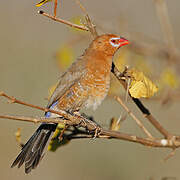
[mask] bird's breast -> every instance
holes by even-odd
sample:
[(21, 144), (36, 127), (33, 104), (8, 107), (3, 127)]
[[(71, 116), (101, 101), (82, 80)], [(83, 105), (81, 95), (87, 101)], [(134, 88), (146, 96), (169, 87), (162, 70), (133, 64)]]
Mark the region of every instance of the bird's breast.
[(106, 68), (104, 68), (98, 69), (98, 68), (93, 70), (93, 69), (88, 71), (87, 74), (82, 83), (84, 83), (88, 91), (88, 95), (89, 94), (86, 102), (85, 105), (87, 108), (92, 107), (93, 107), (94, 110), (99, 106), (106, 96), (108, 92), (110, 84), (110, 67)]
[(60, 109), (73, 112), (75, 111), (79, 111), (81, 108), (86, 107), (86, 108), (93, 107), (93, 109), (96, 109), (98, 105), (99, 106), (106, 96), (108, 92), (110, 84), (110, 76), (111, 64), (105, 60), (97, 58), (98, 59), (91, 59), (87, 58), (86, 61), (86, 65), (84, 66), (85, 70), (81, 77), (76, 81), (72, 84), (72, 85), (64, 94), (59, 100), (58, 107)]

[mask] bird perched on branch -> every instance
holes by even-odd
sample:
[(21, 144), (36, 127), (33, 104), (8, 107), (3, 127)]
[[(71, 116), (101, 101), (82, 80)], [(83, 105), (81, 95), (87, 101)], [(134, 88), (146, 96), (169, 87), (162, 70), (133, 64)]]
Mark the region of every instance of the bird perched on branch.
[[(91, 107), (95, 109), (99, 106), (106, 96), (108, 92), (110, 84), (110, 76), (111, 68), (113, 57), (116, 51), (121, 47), (128, 44), (128, 40), (118, 36), (111, 34), (107, 34), (99, 36), (93, 40), (89, 47), (85, 50), (84, 54), (75, 61), (71, 66), (61, 77), (58, 84), (49, 101), (47, 108), (58, 111), (59, 110), (63, 110), (70, 113), (78, 112), (81, 109), (85, 107), (87, 108)], [(25, 173), (29, 173), (32, 169), (36, 168), (40, 161), (43, 156), (43, 151), (51, 135), (55, 130), (58, 124), (52, 124), (42, 123), (39, 127), (23, 147), (20, 153), (17, 157), (13, 163), (11, 167), (17, 166), (20, 167), (25, 163)], [(46, 118), (56, 117), (59, 115), (48, 112), (44, 114)]]

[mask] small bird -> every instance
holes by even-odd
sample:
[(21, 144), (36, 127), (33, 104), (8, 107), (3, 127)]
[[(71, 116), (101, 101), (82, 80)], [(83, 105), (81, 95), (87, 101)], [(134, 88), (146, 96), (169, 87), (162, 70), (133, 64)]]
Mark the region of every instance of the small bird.
[[(85, 51), (71, 66), (60, 78), (59, 82), (48, 103), (47, 108), (58, 111), (61, 110), (71, 113), (80, 112), (78, 111), (85, 107), (87, 108), (91, 107), (95, 110), (99, 106), (106, 96), (108, 92), (110, 84), (110, 76), (113, 57), (116, 51), (121, 47), (128, 44), (130, 42), (124, 38), (111, 34), (107, 34), (99, 36), (93, 40), (89, 47)], [(43, 151), (51, 135), (55, 130), (58, 124), (48, 123), (42, 123), (39, 127), (23, 147), (20, 153), (10, 167), (18, 166), (19, 169), (25, 162), (25, 173), (29, 173), (31, 170), (36, 168), (43, 156)], [(58, 117), (58, 115), (50, 112), (46, 112), (45, 115), (46, 118)]]

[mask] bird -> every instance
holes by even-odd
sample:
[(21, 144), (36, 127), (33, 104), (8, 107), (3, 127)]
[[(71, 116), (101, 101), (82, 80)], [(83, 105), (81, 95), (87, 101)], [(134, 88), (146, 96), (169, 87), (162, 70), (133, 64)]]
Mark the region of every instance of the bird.
[[(106, 96), (108, 92), (110, 85), (110, 78), (111, 68), (113, 60), (113, 56), (118, 49), (123, 46), (129, 44), (128, 40), (120, 36), (112, 34), (104, 34), (98, 36), (91, 42), (89, 46), (84, 52), (67, 70), (60, 78), (58, 84), (55, 89), (48, 102), (47, 107), (52, 110), (58, 111), (62, 110), (71, 113), (75, 113), (79, 112), (82, 108), (93, 108), (94, 110), (99, 106)], [(44, 155), (44, 149), (53, 132), (54, 132), (58, 124), (52, 123), (42, 123), (31, 137), (27, 142), (22, 148), (20, 153), (14, 161), (11, 166), (12, 167), (18, 166), (19, 169), (25, 163), (25, 173), (27, 174), (31, 172), (31, 170), (36, 168)], [(58, 117), (59, 115), (49, 112), (44, 113), (46, 118)]]

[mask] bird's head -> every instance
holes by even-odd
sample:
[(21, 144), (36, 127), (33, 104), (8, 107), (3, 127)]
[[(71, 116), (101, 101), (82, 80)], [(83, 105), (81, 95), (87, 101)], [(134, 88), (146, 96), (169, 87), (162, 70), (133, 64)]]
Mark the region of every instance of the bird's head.
[(110, 34), (106, 34), (104, 35), (98, 36), (92, 43), (90, 47), (95, 50), (100, 51), (102, 52), (108, 56), (113, 56), (116, 51), (121, 47), (125, 45), (129, 44), (129, 41), (126, 39), (122, 37), (116, 35)]

